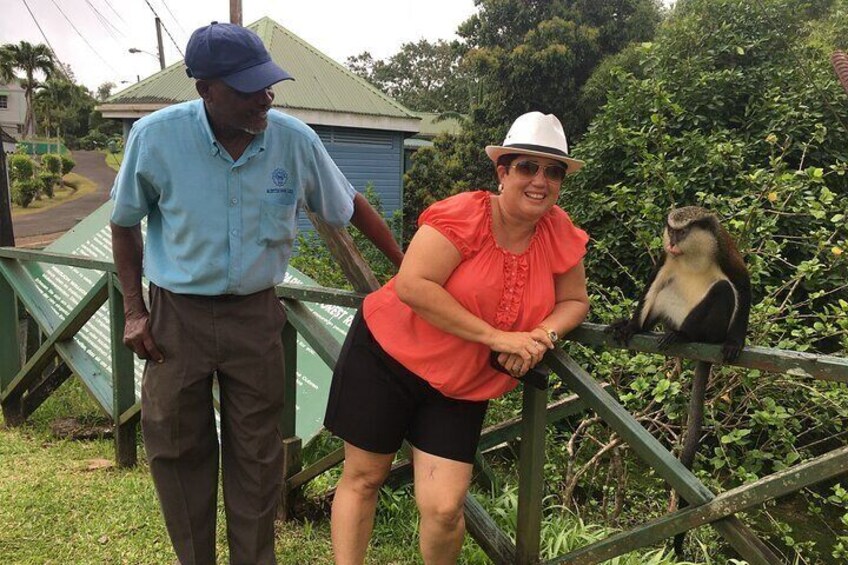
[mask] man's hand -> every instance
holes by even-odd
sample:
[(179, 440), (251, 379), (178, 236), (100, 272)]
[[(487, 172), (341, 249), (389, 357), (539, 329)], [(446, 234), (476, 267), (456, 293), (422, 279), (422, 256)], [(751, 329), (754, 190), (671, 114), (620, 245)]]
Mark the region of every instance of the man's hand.
[(152, 360), (158, 363), (164, 362), (164, 356), (154, 342), (150, 329), (149, 318), (149, 314), (145, 312), (138, 314), (127, 314), (126, 319), (123, 342), (129, 348), (134, 351), (139, 358), (147, 360)]

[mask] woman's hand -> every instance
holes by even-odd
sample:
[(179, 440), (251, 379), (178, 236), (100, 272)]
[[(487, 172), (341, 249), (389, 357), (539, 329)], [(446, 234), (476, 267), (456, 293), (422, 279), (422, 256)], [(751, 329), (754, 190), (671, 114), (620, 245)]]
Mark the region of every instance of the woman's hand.
[(540, 328), (536, 328), (530, 332), (497, 332), (491, 347), (494, 351), (499, 351), (498, 362), (515, 377), (521, 377), (541, 361), (548, 349), (553, 349), (554, 345), (545, 331)]

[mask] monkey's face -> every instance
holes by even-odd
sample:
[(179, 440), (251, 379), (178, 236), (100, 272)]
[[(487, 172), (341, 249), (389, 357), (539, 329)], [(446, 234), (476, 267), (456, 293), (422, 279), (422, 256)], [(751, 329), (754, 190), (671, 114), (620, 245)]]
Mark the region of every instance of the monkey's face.
[(698, 256), (713, 256), (717, 249), (717, 241), (712, 232), (699, 224), (689, 224), (677, 227), (666, 226), (663, 235), (664, 248), (667, 253), (675, 257), (686, 255), (691, 257)]
[(541, 157), (520, 155), (513, 161), (509, 167), (498, 166), (497, 171), (500, 182), (502, 186), (501, 203), (511, 215), (533, 222), (537, 221), (553, 207), (557, 201), (564, 171), (561, 162)]

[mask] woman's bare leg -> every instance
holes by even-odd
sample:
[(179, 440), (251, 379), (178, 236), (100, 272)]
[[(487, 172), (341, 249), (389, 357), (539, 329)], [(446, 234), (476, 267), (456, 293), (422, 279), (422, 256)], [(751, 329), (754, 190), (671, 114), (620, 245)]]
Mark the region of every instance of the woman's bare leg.
[(331, 521), (331, 533), (334, 556), (336, 565), (361, 565), (364, 561), (372, 530), (379, 490), (390, 470), (394, 455), (368, 452), (345, 442), (345, 461), (342, 476), (337, 486), (332, 506)]

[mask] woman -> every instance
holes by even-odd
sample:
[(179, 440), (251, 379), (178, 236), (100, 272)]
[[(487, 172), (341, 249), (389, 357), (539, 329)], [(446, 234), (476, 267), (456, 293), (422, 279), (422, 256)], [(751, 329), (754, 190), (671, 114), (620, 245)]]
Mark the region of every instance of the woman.
[[(583, 163), (570, 158), (562, 126), (555, 116), (532, 112), (516, 119), (502, 146), (486, 146), (500, 182), (498, 196), (485, 191), (463, 193), (434, 204), (423, 213), (397, 276), (365, 299), (342, 350), (333, 379), (324, 425), (345, 441), (345, 465), (333, 502), (331, 526), (336, 564), (363, 564), (371, 533), (378, 493), (404, 438), (411, 444), (415, 479), (415, 495), (420, 514), (420, 548), (425, 564), (455, 563), (464, 537), (463, 503), (472, 475), (472, 465), (488, 401), (510, 391), (559, 338), (581, 323), (589, 310), (582, 258), (588, 238), (556, 204), (564, 175), (578, 170)], [(489, 361), (492, 350), (509, 375), (498, 371)]]

